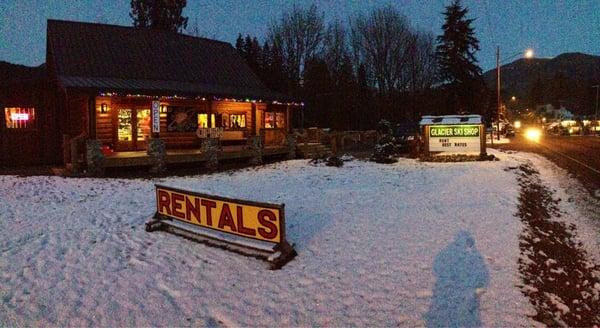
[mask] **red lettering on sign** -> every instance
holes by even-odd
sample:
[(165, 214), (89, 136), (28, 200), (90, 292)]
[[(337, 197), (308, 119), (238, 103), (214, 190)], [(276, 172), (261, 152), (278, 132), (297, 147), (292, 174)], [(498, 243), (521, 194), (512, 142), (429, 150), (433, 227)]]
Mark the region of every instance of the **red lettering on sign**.
[(255, 230), (250, 228), (244, 227), (243, 222), (243, 210), (242, 206), (238, 206), (236, 207), (237, 215), (237, 224), (238, 232), (244, 234), (252, 236), (256, 236), (256, 232)]
[(278, 233), (276, 225), (269, 221), (275, 221), (277, 220), (276, 216), (273, 212), (269, 210), (264, 209), (258, 212), (258, 222), (262, 225), (267, 229), (261, 227), (257, 228), (259, 235), (266, 239), (272, 239), (276, 237)]
[(201, 205), (205, 207), (207, 225), (212, 226), (212, 209), (215, 208), (216, 208), (216, 202), (204, 199), (201, 200)]
[(170, 204), (170, 199), (169, 195), (166, 191), (160, 190), (158, 192), (158, 196), (159, 200), (158, 201), (159, 213), (161, 212), (165, 212), (169, 215), (171, 215)]
[(193, 214), (198, 222), (202, 222), (200, 220), (200, 199), (196, 197), (193, 198), (194, 202), (194, 204), (190, 201), (190, 197), (186, 197), (186, 218), (191, 221), (192, 219), (191, 215)]
[(182, 219), (186, 219), (185, 213), (178, 211), (183, 208), (184, 195), (175, 193), (172, 193), (171, 199), (172, 203), (172, 215)]
[(228, 205), (229, 204), (224, 203), (222, 208), (221, 213), (219, 220), (218, 227), (219, 229), (223, 229), (225, 226), (229, 226), (229, 227), (232, 232), (237, 232), (230, 209)]

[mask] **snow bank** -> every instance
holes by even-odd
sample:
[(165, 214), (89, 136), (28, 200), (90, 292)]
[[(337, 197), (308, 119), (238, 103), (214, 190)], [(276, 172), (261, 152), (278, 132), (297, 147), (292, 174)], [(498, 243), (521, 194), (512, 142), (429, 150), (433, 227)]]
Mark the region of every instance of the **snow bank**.
[[(406, 158), (391, 166), (358, 161), (347, 162), (342, 168), (310, 166), (305, 160), (290, 161), (253, 169), (202, 176), (159, 179), (66, 179), (58, 177), (0, 177), (0, 325), (5, 326), (309, 326), (409, 326), (459, 323), (501, 326), (531, 325), (525, 314), (532, 312), (528, 301), (519, 290), (518, 268), (520, 221), (515, 218), (518, 190), (514, 174), (503, 169), (518, 164), (515, 160), (494, 152), (503, 161), (459, 163), (420, 163)], [(300, 255), (280, 271), (268, 271), (264, 262), (200, 244), (163, 232), (145, 233), (143, 224), (154, 211), (153, 186), (155, 182), (200, 192), (286, 204), (287, 235)]]

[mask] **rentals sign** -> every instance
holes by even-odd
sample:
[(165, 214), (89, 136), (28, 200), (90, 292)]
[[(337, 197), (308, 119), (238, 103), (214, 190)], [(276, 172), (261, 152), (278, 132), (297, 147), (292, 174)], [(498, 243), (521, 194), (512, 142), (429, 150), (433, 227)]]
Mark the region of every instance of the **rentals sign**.
[(146, 231), (150, 232), (166, 227), (174, 228), (203, 241), (208, 240), (253, 251), (258, 257), (266, 258), (271, 264), (272, 269), (278, 269), (297, 255), (293, 247), (288, 243), (285, 236), (284, 204), (261, 203), (252, 201), (235, 199), (203, 194), (160, 185), (156, 185), (156, 212), (152, 219), (146, 223)]
[(429, 125), (429, 152), (456, 152), (460, 153), (473, 152), (481, 152), (481, 125)]
[(284, 228), (283, 221), (283, 206), (279, 205), (250, 202), (194, 193), (157, 185), (156, 189), (157, 205), (157, 214), (198, 226), (253, 239), (277, 243), (281, 242)]

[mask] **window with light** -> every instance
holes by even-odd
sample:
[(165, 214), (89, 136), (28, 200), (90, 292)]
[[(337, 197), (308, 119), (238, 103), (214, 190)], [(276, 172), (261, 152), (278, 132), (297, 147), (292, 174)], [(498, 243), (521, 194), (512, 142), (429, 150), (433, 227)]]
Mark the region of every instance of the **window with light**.
[(31, 129), (35, 128), (35, 122), (36, 118), (35, 113), (35, 108), (27, 107), (8, 107), (4, 109), (5, 119), (5, 124), (6, 128), (11, 129)]
[(203, 128), (215, 128), (216, 126), (216, 119), (215, 114), (211, 114), (210, 119), (211, 117), (210, 123), (209, 121), (209, 117), (207, 113), (201, 113), (199, 114), (198, 115), (198, 127)]
[(245, 114), (231, 114), (229, 118), (230, 127), (235, 129), (236, 128), (245, 128), (246, 126)]
[(266, 112), (264, 118), (265, 116), (265, 128), (275, 128), (275, 113), (273, 112)]
[(266, 112), (264, 118), (265, 116), (265, 128), (285, 128), (285, 114), (281, 112)]

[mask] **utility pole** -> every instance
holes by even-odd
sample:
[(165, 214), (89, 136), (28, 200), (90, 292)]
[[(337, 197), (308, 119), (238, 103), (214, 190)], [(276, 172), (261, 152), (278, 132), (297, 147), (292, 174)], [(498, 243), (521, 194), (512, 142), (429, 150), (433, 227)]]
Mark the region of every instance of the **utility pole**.
[(500, 140), (500, 122), (501, 102), (500, 85), (501, 81), (500, 72), (500, 49), (498, 45), (497, 47), (496, 57), (497, 65), (497, 139)]
[(596, 85), (591, 87), (596, 88), (596, 99), (595, 114), (595, 118), (597, 126), (599, 124), (598, 121), (599, 102), (599, 97), (600, 85)]

